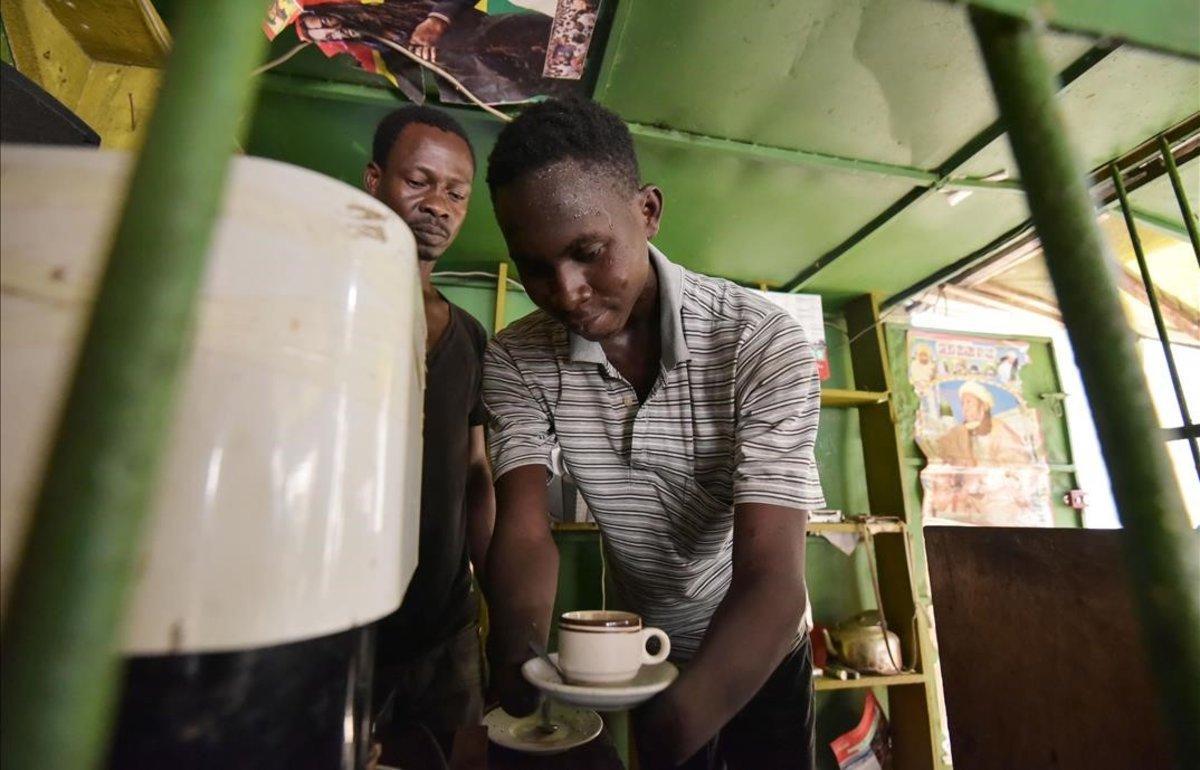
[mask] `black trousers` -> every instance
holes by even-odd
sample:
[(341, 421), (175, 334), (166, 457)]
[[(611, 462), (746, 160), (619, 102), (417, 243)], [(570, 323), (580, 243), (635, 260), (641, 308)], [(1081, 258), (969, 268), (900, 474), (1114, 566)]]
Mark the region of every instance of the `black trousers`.
[(783, 660), (760, 690), (720, 731), (713, 739), (681, 766), (685, 770), (811, 770), (814, 766), (815, 741), (814, 734), (815, 717), (811, 649), (807, 634), (798, 647)]
[(390, 714), (384, 715), (375, 726), (376, 738), (383, 744), (383, 763), (406, 767), (421, 767), (425, 766), (412, 751), (414, 737), (423, 733), (435, 739), (444, 757), (449, 757), (455, 731), (460, 727), (477, 725), (482, 721), (483, 689), (478, 625), (472, 623), (441, 644), (416, 659), (399, 664), (377, 665), (373, 685), (376, 711), (391, 696)]

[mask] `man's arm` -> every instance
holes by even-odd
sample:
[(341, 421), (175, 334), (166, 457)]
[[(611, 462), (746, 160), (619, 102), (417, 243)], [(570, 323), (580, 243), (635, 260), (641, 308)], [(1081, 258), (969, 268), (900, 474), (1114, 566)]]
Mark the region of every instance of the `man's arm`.
[[(519, 668), (531, 656), (529, 641), (547, 642), (557, 584), (558, 552), (550, 533), (546, 484), (557, 442), (545, 394), (537, 384), (528, 380), (501, 335), (488, 344), (484, 358), (482, 401), (487, 414), (489, 451), (496, 480), (496, 522), (488, 555), (484, 586), (492, 621), (487, 650), (494, 682), (505, 710), (516, 717), (532, 712), (537, 702), (537, 692), (522, 678)], [(514, 336), (518, 347), (522, 338)]]
[(737, 355), (735, 393), (737, 417), (734, 440), (734, 521), (731, 587), (715, 613), (694, 660), (677, 682), (650, 705), (643, 727), (650, 726), (651, 759), (668, 763), (684, 761), (709, 739), (751, 699), (781, 662), (797, 632), (805, 609), (804, 557), (807, 511), (824, 505), (814, 454), (818, 420), (820, 385), (814, 354), (802, 329), (784, 313), (774, 313), (744, 330)]
[(489, 661), (504, 710), (516, 717), (531, 713), (537, 705), (537, 691), (522, 678), (520, 666), (533, 656), (529, 649), (529, 641), (547, 642), (556, 590), (559, 555), (549, 527), (546, 486), (547, 470), (543, 464), (517, 466), (496, 480), (496, 522), (490, 550), (485, 586), (492, 622), (488, 643)]
[(486, 560), (495, 522), (496, 506), (490, 467), (487, 455), (486, 440), (483, 426), (479, 425), (470, 428), (468, 464), (463, 502), (471, 560), (478, 578), (482, 582), (486, 564)]
[(714, 615), (698, 652), (671, 688), (650, 703), (639, 721), (638, 746), (648, 768), (673, 767), (694, 754), (755, 695), (789, 651), (805, 609), (804, 557), (807, 513), (795, 509), (760, 503), (744, 503), (735, 507), (732, 580), (730, 588)]

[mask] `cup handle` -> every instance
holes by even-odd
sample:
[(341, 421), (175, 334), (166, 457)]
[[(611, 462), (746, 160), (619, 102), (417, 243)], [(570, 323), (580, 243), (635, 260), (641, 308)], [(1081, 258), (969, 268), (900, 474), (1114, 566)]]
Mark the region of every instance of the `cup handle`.
[[(669, 655), (671, 647), (669, 636), (661, 629), (649, 627), (642, 630), (642, 664), (657, 664), (666, 660)], [(653, 637), (657, 637), (660, 642), (660, 649), (657, 654), (651, 655), (646, 649), (646, 642)]]

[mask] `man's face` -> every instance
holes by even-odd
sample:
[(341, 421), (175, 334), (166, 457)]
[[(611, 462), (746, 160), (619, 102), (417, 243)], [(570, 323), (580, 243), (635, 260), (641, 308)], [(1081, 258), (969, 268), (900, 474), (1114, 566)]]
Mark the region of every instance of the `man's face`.
[(662, 210), (662, 192), (650, 185), (634, 190), (603, 170), (586, 167), (574, 161), (563, 161), (525, 176), (496, 192), (494, 203), (498, 221), (528, 296), (540, 307), (579, 336), (595, 341), (603, 340), (622, 330), (647, 282), (650, 269), (647, 241), (656, 235)]
[(372, 162), (368, 164), (365, 175), (366, 190), (390, 207), (408, 224), (417, 242), (418, 257), (425, 261), (434, 261), (441, 256), (457, 236), (467, 212), (474, 170), (473, 158), (468, 144), (457, 135), (427, 125), (414, 123), (406, 126), (393, 144), (383, 168)]
[(986, 403), (974, 395), (968, 394), (962, 395), (962, 407), (964, 420), (964, 424), (968, 426), (978, 425), (983, 422), (988, 413), (989, 409)]

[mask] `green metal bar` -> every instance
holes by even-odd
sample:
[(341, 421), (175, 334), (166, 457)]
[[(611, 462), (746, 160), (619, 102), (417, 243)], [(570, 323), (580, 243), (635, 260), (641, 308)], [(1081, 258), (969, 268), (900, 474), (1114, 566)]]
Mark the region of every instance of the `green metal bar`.
[(1138, 44), (1200, 59), (1200, 4), (1192, 0), (1139, 0), (1135, 2), (1107, 0), (969, 0), (973, 5), (1024, 18), (1034, 24), (1046, 23), (1057, 28), (1125, 39)]
[(43, 479), (3, 630), (0, 705), (0, 762), (6, 770), (97, 767), (104, 759), (120, 677), (119, 636), (140, 538), (166, 442), (178, 376), (188, 347), (198, 291), (239, 119), (250, 102), (254, 79), (249, 75), (261, 56), (263, 3), (240, 0), (185, 3), (176, 44), (141, 155), (138, 160)]
[[(1192, 423), (1187, 404), (1186, 397), (1171, 347), (1168, 330), (1164, 321), (1155, 288), (1122, 178), (1119, 170), (1114, 163), (1109, 169), (1143, 282), (1161, 346), (1165, 357), (1169, 374), (1178, 404), (1183, 424), (1187, 425)], [(1198, 477), (1200, 477), (1200, 443), (1192, 439), (1189, 443)]]
[(1178, 427), (1163, 429), (1164, 438), (1166, 441), (1187, 440), (1193, 440), (1200, 439), (1200, 425), (1193, 424), (1189, 424)]
[(1191, 208), (1177, 167), (1172, 149), (1164, 136), (1160, 135), (1158, 139), (1160, 152), (1164, 160), (1188, 235), (1199, 265), (1200, 263), (1200, 232), (1198, 232), (1197, 219)]
[(1115, 268), (1098, 227), (1082, 169), (1071, 148), (1055, 100), (1051, 74), (1038, 48), (1036, 32), (1026, 22), (973, 7), (971, 17), (1029, 199), (1030, 207), (1092, 410), (1124, 531), (1128, 572), (1141, 618), (1149, 661), (1158, 677), (1164, 715), (1174, 730), (1181, 765), (1188, 766), (1200, 752), (1200, 625), (1200, 556), (1169, 461), (1114, 280)]
[(971, 177), (945, 177), (940, 179), (934, 188), (939, 189), (952, 189), (984, 190), (1024, 194), (1024, 188), (1020, 180), (999, 180)]
[(692, 149), (710, 150), (735, 154), (747, 157), (796, 165), (823, 167), (845, 172), (888, 177), (909, 180), (921, 186), (1009, 191), (1018, 191), (1022, 189), (1020, 182), (1013, 180), (991, 180), (967, 177), (944, 177), (935, 172), (915, 167), (833, 155), (804, 150), (771, 146), (658, 127), (629, 121), (629, 130), (636, 137), (679, 145)]

